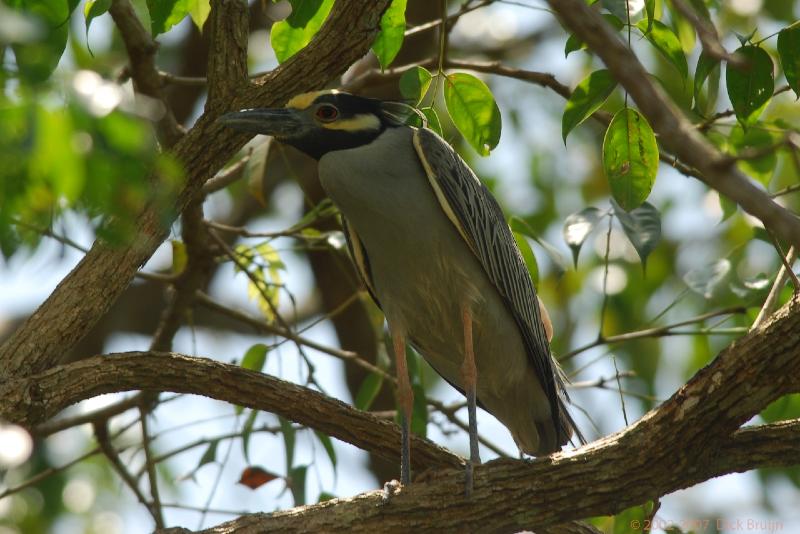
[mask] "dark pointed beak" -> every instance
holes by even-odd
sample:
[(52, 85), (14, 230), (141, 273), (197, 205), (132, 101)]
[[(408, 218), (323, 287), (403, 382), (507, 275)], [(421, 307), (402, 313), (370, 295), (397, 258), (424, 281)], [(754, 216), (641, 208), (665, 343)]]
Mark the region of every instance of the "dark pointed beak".
[(219, 117), (218, 121), (231, 128), (239, 131), (273, 136), (277, 138), (289, 138), (301, 136), (306, 127), (301, 115), (296, 110), (280, 108), (281, 109), (249, 109), (228, 113)]

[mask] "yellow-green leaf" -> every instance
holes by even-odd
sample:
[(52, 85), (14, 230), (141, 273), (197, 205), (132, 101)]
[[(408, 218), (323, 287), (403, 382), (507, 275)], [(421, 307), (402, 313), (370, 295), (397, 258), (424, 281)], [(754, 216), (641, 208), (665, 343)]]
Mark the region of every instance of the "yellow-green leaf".
[(447, 110), (455, 126), (474, 149), (481, 155), (486, 156), (499, 142), (501, 131), (501, 121), (500, 112), (493, 95), (487, 85), (482, 81), (474, 76), (464, 73), (455, 73), (446, 76), (444, 93)]
[(171, 240), (172, 258), (172, 262), (171, 271), (173, 275), (179, 275), (184, 271), (188, 262), (188, 256), (185, 243), (177, 240)]
[[(650, 24), (645, 18), (637, 22), (637, 26), (652, 45), (671, 63), (676, 67), (684, 80), (688, 77), (688, 65), (679, 39), (669, 27), (657, 20), (653, 20)], [(650, 28), (648, 32), (648, 25)]]
[(417, 106), (422, 100), (427, 92), (432, 80), (432, 74), (425, 68), (421, 66), (416, 66), (403, 73), (399, 80), (399, 89), (401, 94), (408, 104)]
[(333, 0), (291, 0), (292, 11), (288, 18), (276, 23), (272, 27), (270, 37), (271, 44), (280, 64), (305, 47), (319, 30), (326, 19), (333, 5)]
[(86, 27), (86, 31), (87, 37), (91, 23), (93, 19), (107, 12), (111, 4), (111, 0), (88, 0), (84, 7), (84, 15)]
[(632, 108), (624, 108), (615, 115), (605, 135), (602, 156), (603, 167), (610, 185), (613, 198), (627, 211), (635, 209), (646, 200), (654, 184), (659, 160), (658, 149), (655, 136), (645, 117)]
[(188, 0), (188, 10), (191, 18), (199, 30), (202, 30), (204, 24), (207, 19), (210, 12), (210, 0)]
[(430, 107), (426, 107), (419, 110), (424, 114), (427, 121), (427, 127), (442, 137), (443, 133), (441, 123), (438, 114), (434, 108)]
[(372, 49), (378, 59), (382, 69), (387, 68), (395, 58), (399, 51), (403, 43), (406, 26), (405, 13), (407, 0), (393, 0), (382, 16), (380, 23), (380, 31), (373, 44)]

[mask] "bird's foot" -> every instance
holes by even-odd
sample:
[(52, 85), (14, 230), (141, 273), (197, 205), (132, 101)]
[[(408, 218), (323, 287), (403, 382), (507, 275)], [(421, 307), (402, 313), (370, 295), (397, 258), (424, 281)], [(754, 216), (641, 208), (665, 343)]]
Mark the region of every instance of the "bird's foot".
[(465, 475), (465, 494), (466, 498), (470, 498), (472, 494), (473, 490), (474, 482), (474, 468), (472, 460), (468, 460), (466, 464)]
[(381, 504), (384, 505), (388, 504), (392, 497), (398, 492), (402, 485), (398, 480), (392, 480), (385, 483), (383, 489), (383, 494), (381, 498)]

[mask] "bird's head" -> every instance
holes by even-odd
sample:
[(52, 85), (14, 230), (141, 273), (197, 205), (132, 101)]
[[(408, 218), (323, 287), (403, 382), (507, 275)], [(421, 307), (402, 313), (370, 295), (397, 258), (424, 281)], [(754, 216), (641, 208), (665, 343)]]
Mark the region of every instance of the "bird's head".
[(291, 99), (284, 108), (270, 108), (248, 109), (225, 114), (219, 118), (220, 122), (234, 129), (245, 132), (268, 135), (295, 147), (317, 159), (331, 151), (353, 148), (370, 143), (388, 128), (403, 126), (414, 109), (400, 103), (382, 101), (333, 90), (300, 94)]

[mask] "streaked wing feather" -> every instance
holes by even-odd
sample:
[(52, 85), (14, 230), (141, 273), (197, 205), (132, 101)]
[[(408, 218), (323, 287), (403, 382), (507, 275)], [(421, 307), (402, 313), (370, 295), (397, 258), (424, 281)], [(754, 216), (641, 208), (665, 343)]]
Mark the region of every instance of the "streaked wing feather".
[(444, 211), (478, 259), (492, 283), (497, 289), (519, 327), (528, 356), (551, 406), (554, 427), (560, 429), (564, 440), (571, 434), (572, 428), (564, 428), (560, 412), (564, 411), (567, 418), (567, 426), (573, 426), (560, 395), (565, 394), (561, 375), (554, 367), (544, 326), (541, 318), (535, 290), (528, 271), (500, 207), (492, 195), (455, 151), (436, 134), (426, 129), (418, 129), (414, 135), (414, 145), (436, 195)]
[(373, 300), (380, 309), (381, 306), (375, 291), (369, 260), (364, 246), (360, 238), (348, 223), (344, 217), (342, 217), (342, 224), (349, 253), (352, 259), (359, 277)]

